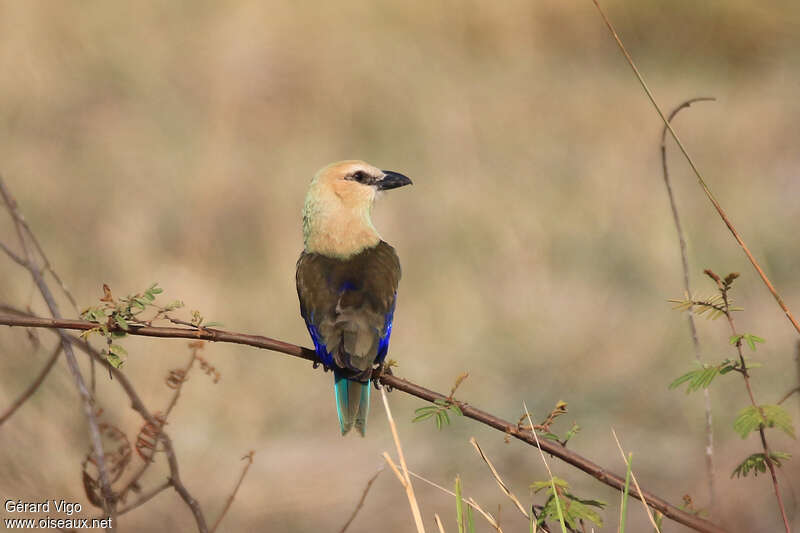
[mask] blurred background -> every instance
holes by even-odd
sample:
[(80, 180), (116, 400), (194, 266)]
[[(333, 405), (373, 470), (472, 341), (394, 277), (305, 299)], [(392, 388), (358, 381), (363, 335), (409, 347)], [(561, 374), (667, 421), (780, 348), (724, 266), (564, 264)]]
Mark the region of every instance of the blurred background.
[[(310, 345), (297, 305), (293, 272), (302, 244), (300, 212), (308, 183), (317, 169), (334, 160), (357, 158), (411, 176), (415, 186), (386, 194), (375, 207), (374, 223), (401, 258), (403, 271), (390, 354), (400, 365), (394, 373), (446, 394), (459, 373), (470, 372), (456, 396), (508, 420), (519, 418), (524, 400), (539, 420), (561, 399), (570, 409), (552, 429), (562, 434), (576, 421), (582, 428), (569, 447), (619, 474), (625, 470), (610, 432), (615, 428), (643, 487), (677, 504), (689, 493), (698, 508), (707, 506), (703, 395), (666, 390), (672, 379), (693, 368), (694, 355), (686, 319), (665, 300), (683, 295), (678, 243), (662, 178), (659, 145), (662, 125), (589, 1), (345, 2), (0, 2), (0, 171), (57, 270), (83, 307), (97, 303), (104, 282), (120, 297), (159, 282), (163, 301), (184, 300), (184, 319), (193, 308), (229, 329)], [(739, 230), (794, 313), (800, 314), (798, 222), (800, 218), (800, 6), (795, 2), (607, 0), (608, 13), (665, 110), (695, 95), (717, 97), (681, 113), (675, 127)], [(240, 346), (206, 345), (203, 355), (223, 375), (218, 385), (197, 371), (186, 384), (168, 425), (185, 481), (213, 524), (240, 474), (242, 454), (255, 449), (255, 461), (219, 531), (338, 531), (354, 509), (365, 485), (393, 444), (379, 397), (375, 396), (366, 439), (339, 436), (331, 377), (294, 358)], [(687, 237), (693, 288), (706, 295), (714, 289), (701, 270), (743, 273), (735, 286), (738, 329), (767, 339), (754, 355), (753, 387), (760, 403), (774, 403), (797, 383), (796, 334), (709, 203), (670, 140), (671, 174)], [(38, 392), (0, 431), (0, 495), (25, 501), (60, 498), (83, 503), (85, 518), (94, 514), (80, 484), (81, 462), (88, 449), (87, 425), (63, 358)], [(438, 432), (432, 422), (410, 423), (421, 401), (395, 391), (390, 398), (410, 469), (448, 488), (460, 474), (467, 494), (499, 517), (504, 531), (527, 531), (527, 525), (497, 486), (467, 440), (474, 435), (523, 503), (543, 503), (527, 487), (547, 475), (535, 450), (464, 418)], [(736, 531), (777, 531), (781, 525), (768, 475), (730, 480), (732, 468), (760, 446), (755, 435), (743, 440), (731, 429), (737, 412), (749, 404), (741, 378), (729, 375), (712, 386), (719, 508), (715, 519)], [(164, 408), (172, 393), (163, 382), (169, 369), (184, 366), (190, 353), (184, 340), (124, 339), (129, 356), (124, 368), (152, 412)], [(42, 331), (38, 349), (20, 327), (0, 330), (0, 409), (11, 403), (38, 373), (56, 338)], [(403, 489), (387, 468), (377, 479), (350, 531), (412, 531), (414, 526)], [(167, 491), (119, 522), (126, 531), (192, 531), (193, 517), (174, 491)], [(27, 273), (3, 256), (0, 260), (0, 302), (47, 313)], [(581, 497), (607, 500), (605, 531), (619, 526), (619, 494), (557, 459), (550, 465)], [(98, 393), (104, 416), (134, 439), (142, 423), (117, 385), (99, 373)], [(725, 322), (697, 320), (703, 353), (710, 362), (734, 356)], [(417, 482), (426, 525), (439, 513), (448, 531), (456, 531), (453, 498)], [(779, 471), (789, 515), (797, 525), (799, 457)], [(768, 432), (772, 449), (798, 454), (798, 443), (776, 429)], [(630, 505), (629, 528), (649, 530), (640, 505)], [(162, 482), (168, 470), (160, 462), (144, 478), (145, 489)], [(2, 242), (17, 244), (10, 218), (0, 217)], [(800, 397), (783, 404), (798, 422)]]

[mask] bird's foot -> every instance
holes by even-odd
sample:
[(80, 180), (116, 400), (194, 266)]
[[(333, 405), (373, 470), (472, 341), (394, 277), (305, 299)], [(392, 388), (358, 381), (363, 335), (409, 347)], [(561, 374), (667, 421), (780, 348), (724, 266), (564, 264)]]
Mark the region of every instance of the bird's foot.
[(324, 372), (328, 372), (330, 369), (329, 367), (320, 361), (318, 360), (314, 360), (316, 361), (312, 361), (312, 368), (315, 369), (322, 365)]
[[(373, 368), (372, 372), (371, 379), (376, 390), (380, 390), (380, 379), (384, 374), (389, 375), (393, 375), (391, 368), (391, 366), (384, 363), (381, 363), (377, 368)], [(386, 385), (386, 392), (392, 392), (392, 387)]]

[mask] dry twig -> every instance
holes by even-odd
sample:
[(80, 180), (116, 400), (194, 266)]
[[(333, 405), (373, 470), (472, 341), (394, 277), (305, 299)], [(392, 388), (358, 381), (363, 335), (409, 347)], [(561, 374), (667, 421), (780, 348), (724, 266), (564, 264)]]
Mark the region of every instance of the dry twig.
[(237, 482), (232, 492), (228, 498), (224, 507), (220, 515), (214, 524), (211, 529), (211, 533), (215, 532), (228, 511), (247, 473), (253, 462), (254, 451), (252, 450), (241, 459), (247, 461)]
[(55, 364), (63, 349), (62, 343), (59, 343), (45, 365), (36, 378), (26, 389), (17, 400), (12, 403), (0, 417), (0, 426), (5, 422), (33, 395), (49, 373)]
[(340, 533), (345, 533), (363, 506), (367, 495), (376, 479), (384, 469), (386, 465), (381, 465), (379, 469), (374, 473), (368, 481), (356, 506), (349, 518), (340, 531)]
[[(685, 294), (691, 296), (690, 279), (687, 246), (669, 176), (666, 152), (666, 137), (668, 130), (666, 124), (662, 130), (661, 143), (661, 152), (663, 176), (679, 241)], [(712, 511), (712, 517), (715, 504), (715, 485), (713, 423), (712, 411), (709, 388), (704, 386), (703, 391), (706, 420), (706, 447), (705, 452), (709, 500), (709, 507)], [(696, 360), (702, 364), (700, 345), (693, 313), (690, 306), (687, 315)], [(690, 107), (693, 103), (705, 101), (716, 101), (714, 97), (696, 97), (684, 101), (669, 114), (667, 123), (671, 123), (677, 114), (683, 109)]]

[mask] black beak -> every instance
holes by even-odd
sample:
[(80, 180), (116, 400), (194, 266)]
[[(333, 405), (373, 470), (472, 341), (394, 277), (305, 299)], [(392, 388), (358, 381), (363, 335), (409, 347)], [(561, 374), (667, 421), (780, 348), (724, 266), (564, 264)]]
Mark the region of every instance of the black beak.
[(384, 176), (383, 178), (376, 182), (377, 190), (388, 190), (412, 184), (412, 181), (407, 176), (393, 171), (383, 170)]

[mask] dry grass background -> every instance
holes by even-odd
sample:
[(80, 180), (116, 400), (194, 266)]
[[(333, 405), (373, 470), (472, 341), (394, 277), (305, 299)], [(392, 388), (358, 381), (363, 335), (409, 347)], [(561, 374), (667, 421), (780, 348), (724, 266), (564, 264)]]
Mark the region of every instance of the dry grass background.
[[(375, 208), (376, 225), (400, 253), (404, 270), (390, 356), (400, 361), (399, 374), (443, 391), (459, 373), (470, 371), (459, 397), (509, 419), (521, 415), (523, 399), (540, 416), (562, 398), (583, 430), (570, 446), (602, 464), (624, 473), (609, 428), (617, 429), (643, 486), (678, 503), (685, 492), (704, 505), (702, 396), (666, 391), (670, 380), (690, 367), (693, 357), (685, 317), (671, 310), (665, 299), (682, 294), (678, 249), (661, 176), (657, 145), (661, 126), (589, 2), (346, 2), (0, 2), (0, 168), (57, 269), (83, 306), (94, 302), (104, 281), (118, 293), (139, 291), (153, 281), (225, 327), (309, 345), (296, 302), (293, 267), (301, 248), (300, 211), (307, 183), (317, 168), (335, 159), (360, 158), (413, 177), (414, 187), (390, 193)], [(633, 2), (607, 1), (609, 13), (665, 108), (691, 96), (714, 95), (719, 102), (699, 104), (680, 116), (676, 126), (721, 201), (795, 313), (800, 313), (800, 279), (797, 275), (800, 166), (800, 6), (790, 1)], [(221, 530), (335, 531), (344, 523), (392, 440), (383, 414), (375, 403), (366, 439), (339, 438), (330, 377), (292, 358), (235, 346), (213, 345), (204, 354), (224, 375), (215, 387), (198, 373), (187, 384), (170, 425), (185, 481), (213, 520), (237, 478), (242, 454), (255, 448), (256, 460)], [(62, 361), (41, 390), (0, 432), (0, 494), (4, 498), (65, 498), (85, 503), (78, 473), (88, 437), (76, 394)], [(699, 275), (703, 268), (744, 273), (738, 284), (739, 328), (767, 338), (753, 382), (761, 402), (771, 403), (797, 382), (792, 353), (797, 337), (703, 196), (684, 162), (672, 156), (673, 180), (690, 242), (690, 261), (695, 288), (711, 288)], [(397, 393), (391, 396), (411, 469), (448, 486), (459, 472), (469, 495), (500, 514), (507, 531), (527, 530), (467, 443), (474, 434), (518, 495), (545, 474), (535, 451), (463, 419), (444, 431), (409, 422), (420, 402)], [(729, 427), (737, 410), (748, 403), (740, 380), (727, 378), (713, 388), (722, 522), (740, 531), (775, 531), (780, 521), (767, 477), (732, 482), (727, 475), (743, 456), (758, 450), (755, 437), (743, 442)], [(182, 341), (129, 339), (127, 371), (153, 410), (167, 402), (166, 371), (184, 364), (189, 352)], [(377, 481), (351, 531), (410, 531), (413, 524), (402, 489), (387, 471)], [(22, 330), (0, 331), (0, 406), (12, 401), (42, 365), (49, 347), (33, 353)], [(190, 530), (193, 518), (174, 493), (168, 492), (121, 522), (128, 531)], [(44, 310), (24, 272), (7, 260), (0, 263), (0, 300)], [(579, 496), (607, 499), (606, 530), (616, 530), (618, 494), (557, 461), (553, 471), (573, 483)], [(106, 415), (134, 436), (140, 424), (115, 385), (99, 379)], [(699, 321), (704, 353), (715, 359), (731, 355), (723, 323)], [(421, 485), (417, 488), (428, 525), (437, 511), (455, 531), (452, 500)], [(797, 516), (798, 456), (781, 471), (789, 513)], [(797, 443), (776, 432), (772, 448), (798, 453)], [(636, 506), (629, 525), (645, 531), (644, 513)], [(7, 218), (0, 225), (4, 240), (13, 235)], [(796, 398), (787, 405), (796, 422), (800, 417)]]

